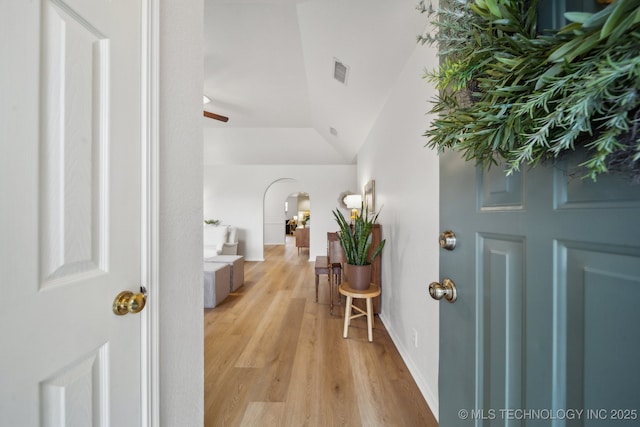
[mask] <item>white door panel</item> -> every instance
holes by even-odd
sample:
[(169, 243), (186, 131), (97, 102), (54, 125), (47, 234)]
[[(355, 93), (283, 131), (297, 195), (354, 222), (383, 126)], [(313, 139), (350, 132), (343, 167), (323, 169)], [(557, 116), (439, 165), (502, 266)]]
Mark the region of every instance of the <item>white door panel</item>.
[(138, 291), (141, 284), (142, 158), (142, 97), (141, 88), (142, 28), (141, 1), (125, 0), (107, 2), (78, 0), (15, 1), (3, 2), (0, 11), (3, 61), (2, 82), (5, 106), (3, 110), (1, 207), (0, 334), (0, 426), (49, 426), (136, 426), (141, 424), (141, 315), (115, 316), (112, 311), (113, 299), (122, 290)]

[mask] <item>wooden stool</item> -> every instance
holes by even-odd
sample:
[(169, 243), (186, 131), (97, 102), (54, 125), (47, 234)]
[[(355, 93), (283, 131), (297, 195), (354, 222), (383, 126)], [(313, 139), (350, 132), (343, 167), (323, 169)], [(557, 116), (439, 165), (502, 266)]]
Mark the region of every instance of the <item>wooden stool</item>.
[[(373, 329), (374, 316), (372, 304), (372, 298), (380, 295), (380, 286), (371, 283), (368, 289), (364, 290), (356, 290), (351, 288), (346, 281), (339, 286), (339, 293), (346, 296), (345, 313), (343, 336), (344, 338), (348, 338), (348, 329), (351, 319), (357, 318), (363, 316), (367, 316), (368, 338), (369, 342), (373, 341), (372, 329)], [(366, 299), (366, 311), (352, 304), (354, 298)], [(352, 314), (353, 308), (360, 313)]]

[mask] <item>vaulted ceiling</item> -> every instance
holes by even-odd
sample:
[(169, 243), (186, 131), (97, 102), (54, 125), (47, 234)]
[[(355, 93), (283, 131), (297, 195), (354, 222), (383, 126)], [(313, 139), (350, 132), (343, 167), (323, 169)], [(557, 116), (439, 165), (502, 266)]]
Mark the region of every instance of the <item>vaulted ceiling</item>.
[[(230, 118), (226, 124), (204, 117), (205, 164), (354, 164), (356, 154), (377, 118), (403, 67), (416, 46), (416, 36), (422, 32), (426, 24), (426, 17), (414, 10), (418, 0), (205, 0), (204, 33), (204, 94), (212, 100), (204, 109)], [(334, 79), (334, 64), (336, 60), (347, 66), (346, 84)]]

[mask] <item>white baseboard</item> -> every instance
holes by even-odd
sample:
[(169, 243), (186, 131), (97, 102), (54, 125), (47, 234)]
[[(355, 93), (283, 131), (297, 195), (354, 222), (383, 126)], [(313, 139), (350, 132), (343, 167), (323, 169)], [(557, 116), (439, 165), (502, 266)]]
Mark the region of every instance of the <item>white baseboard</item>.
[(437, 421), (439, 421), (439, 402), (437, 396), (437, 390), (433, 390), (429, 387), (406, 349), (402, 344), (398, 336), (391, 326), (391, 322), (386, 322), (384, 314), (380, 312), (379, 316), (401, 356), (409, 371), (413, 377), (416, 383)]

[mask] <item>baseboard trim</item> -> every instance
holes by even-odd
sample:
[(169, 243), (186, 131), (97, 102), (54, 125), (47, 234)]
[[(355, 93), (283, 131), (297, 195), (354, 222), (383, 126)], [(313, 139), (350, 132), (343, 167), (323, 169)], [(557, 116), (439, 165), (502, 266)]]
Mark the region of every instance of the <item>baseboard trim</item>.
[(439, 422), (439, 402), (437, 396), (437, 389), (435, 394), (427, 384), (427, 383), (406, 349), (401, 343), (401, 341), (391, 326), (391, 323), (386, 321), (386, 318), (383, 313), (379, 313), (379, 318), (383, 323), (399, 353), (416, 383), (437, 421)]

